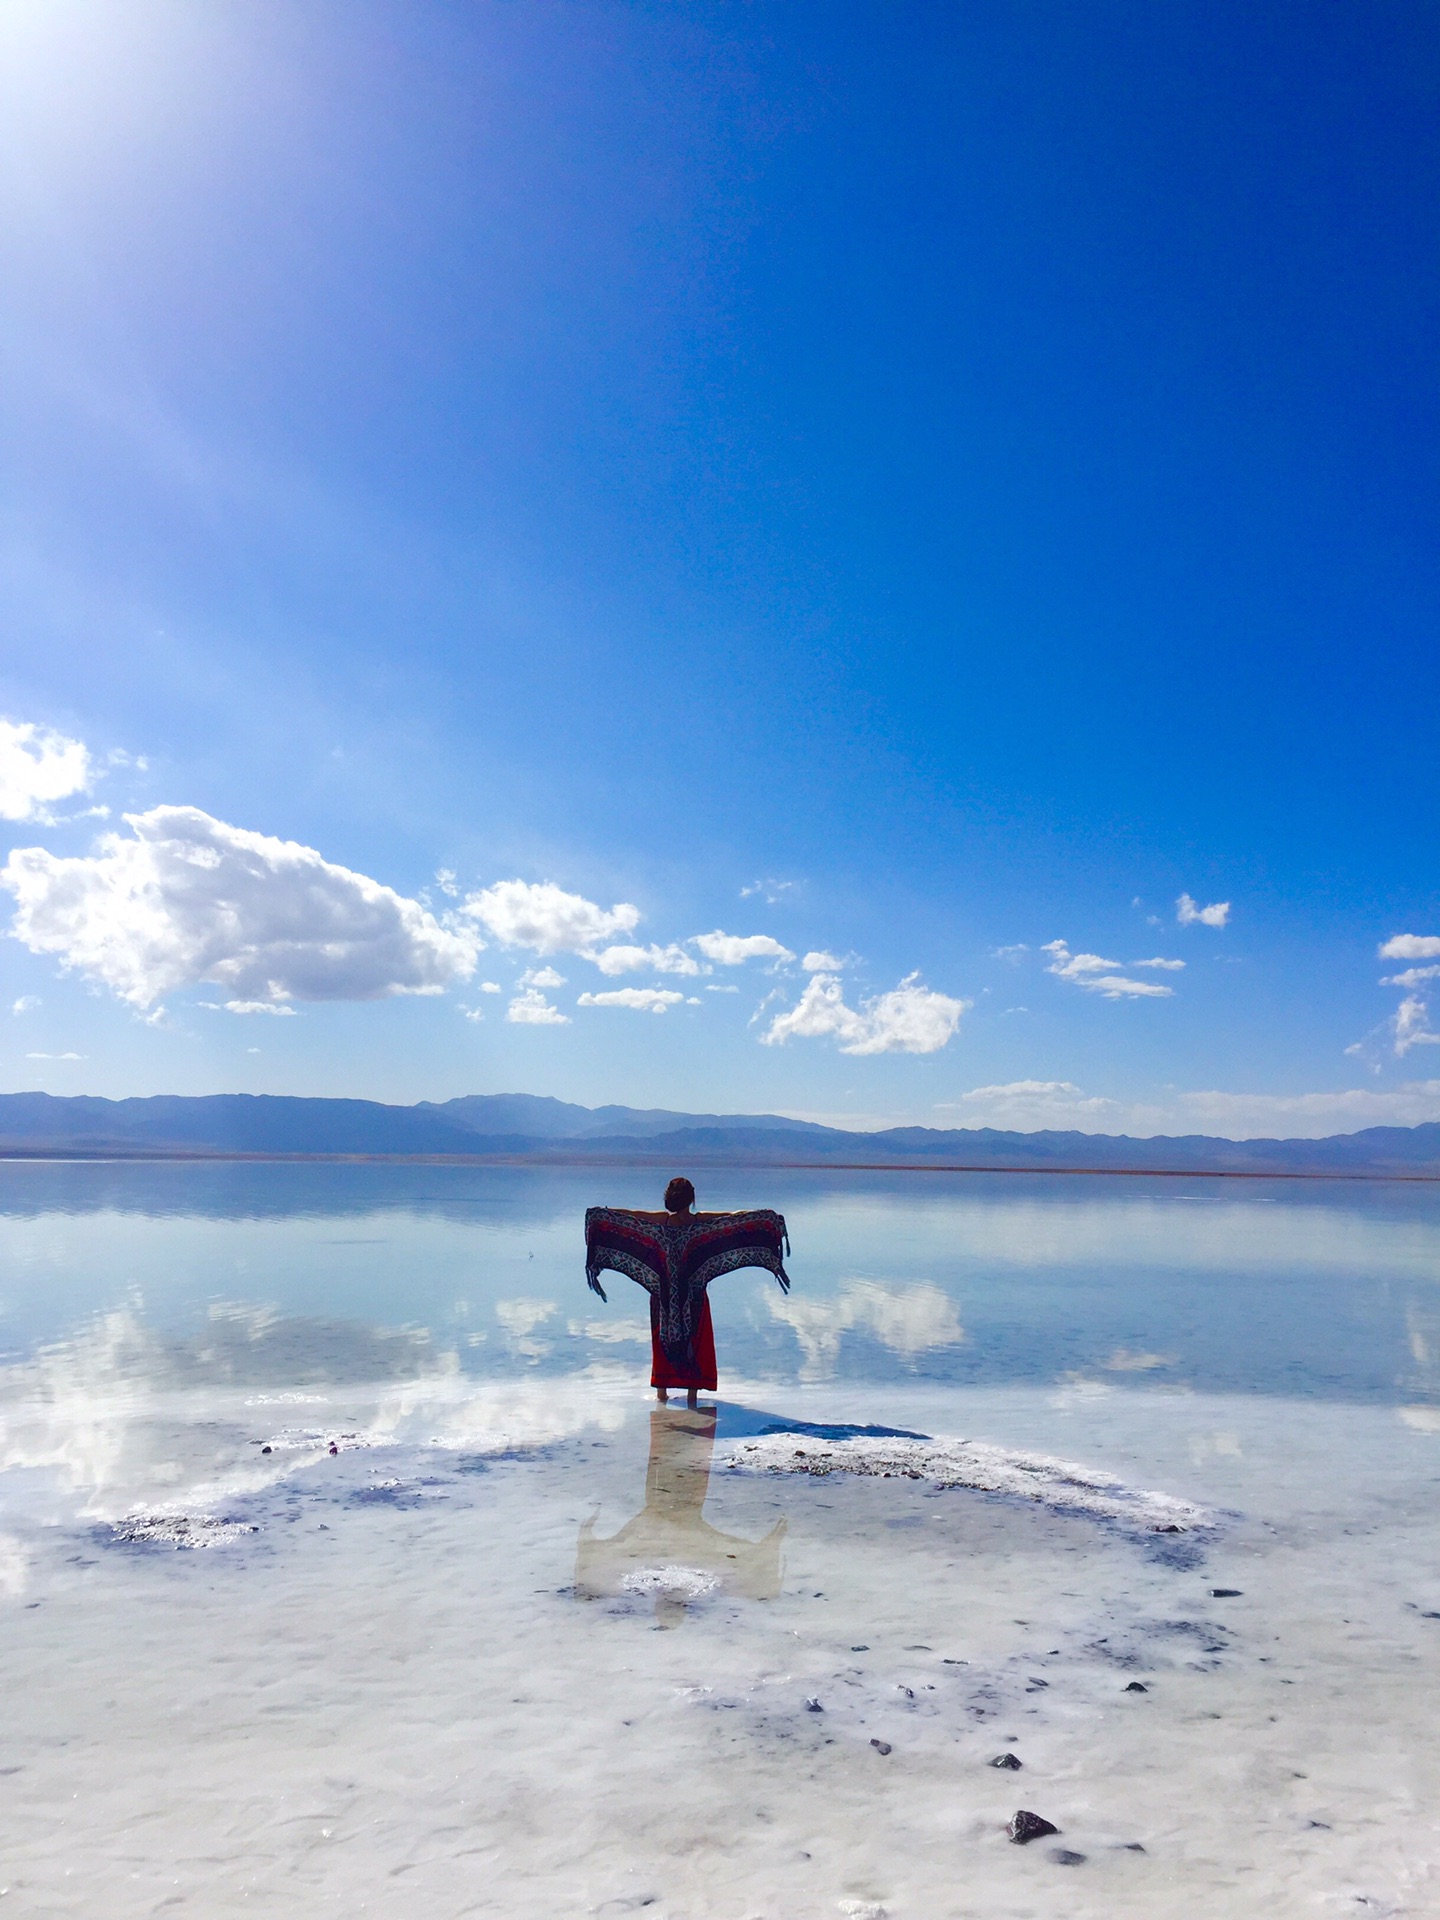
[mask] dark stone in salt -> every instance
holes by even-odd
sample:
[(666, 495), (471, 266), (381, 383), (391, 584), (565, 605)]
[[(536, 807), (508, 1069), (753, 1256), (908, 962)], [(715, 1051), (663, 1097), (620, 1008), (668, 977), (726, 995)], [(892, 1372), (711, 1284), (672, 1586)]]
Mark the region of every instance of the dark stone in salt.
[(1124, 1691), (1131, 1693), (1147, 1693), (1148, 1689), (1146, 1685), (1137, 1681), (1132, 1681), (1125, 1687)]
[(1223, 1598), (1242, 1597), (1242, 1590), (1227, 1588), (1213, 1588), (1210, 1595), (1215, 1598)]
[(889, 1755), (893, 1751), (891, 1743), (872, 1737), (870, 1743), (875, 1750), (883, 1756)]
[(851, 1647), (851, 1651), (858, 1652), (869, 1651), (868, 1644), (857, 1645)]
[(1009, 1838), (1013, 1844), (1024, 1845), (1037, 1838), (1059, 1833), (1059, 1829), (1052, 1823), (1031, 1811), (1021, 1809), (1014, 1814), (1008, 1826)]
[(818, 1698), (807, 1698), (805, 1704), (806, 1710), (812, 1713), (822, 1713), (824, 1709)]
[(1146, 1850), (1142, 1843), (1133, 1842), (1131, 1843), (1122, 1843), (1120, 1850), (1130, 1851), (1143, 1854)]
[(338, 1454), (338, 1446), (332, 1442), (329, 1447), (329, 1454), (333, 1456)]
[(995, 1756), (988, 1764), (994, 1768), (1006, 1770), (1020, 1770), (1023, 1764), (1015, 1754), (1007, 1752)]
[(1085, 1862), (1086, 1856), (1079, 1852), (1067, 1849), (1052, 1849), (1049, 1855), (1050, 1859), (1058, 1864), (1066, 1866), (1076, 1866)]

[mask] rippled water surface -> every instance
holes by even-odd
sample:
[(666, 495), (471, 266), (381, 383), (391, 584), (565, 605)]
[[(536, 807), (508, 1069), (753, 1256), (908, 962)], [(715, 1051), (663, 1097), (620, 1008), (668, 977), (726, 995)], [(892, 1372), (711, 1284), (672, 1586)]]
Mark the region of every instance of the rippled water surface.
[[(779, 1207), (795, 1245), (789, 1298), (758, 1272), (717, 1281), (718, 1408), (652, 1412), (644, 1297), (617, 1275), (604, 1305), (584, 1288), (581, 1221), (586, 1204), (656, 1205), (654, 1171), (9, 1163), (0, 1167), (0, 1629), (0, 1886), (7, 1911), (44, 1914), (649, 1913), (672, 1916), (1431, 1913), (1440, 1908), (1432, 1702), (1440, 1668), (1440, 1191), (1428, 1185), (715, 1172), (700, 1204)], [(1005, 1828), (1022, 1807), (1060, 1830), (1018, 1847)]]

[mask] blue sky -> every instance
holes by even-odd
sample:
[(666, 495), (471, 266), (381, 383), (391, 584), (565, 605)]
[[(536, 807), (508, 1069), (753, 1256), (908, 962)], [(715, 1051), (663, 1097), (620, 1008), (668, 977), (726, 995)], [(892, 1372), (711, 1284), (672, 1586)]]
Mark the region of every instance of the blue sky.
[(0, 814), (6, 827), (5, 1084), (113, 1094), (236, 1089), (413, 1099), (512, 1089), (703, 1110), (778, 1110), (854, 1121), (1293, 1133), (1440, 1117), (1430, 1002), (1440, 955), (1435, 607), (1438, 19), (1430, 6), (370, 4), (15, 4), (1, 20)]

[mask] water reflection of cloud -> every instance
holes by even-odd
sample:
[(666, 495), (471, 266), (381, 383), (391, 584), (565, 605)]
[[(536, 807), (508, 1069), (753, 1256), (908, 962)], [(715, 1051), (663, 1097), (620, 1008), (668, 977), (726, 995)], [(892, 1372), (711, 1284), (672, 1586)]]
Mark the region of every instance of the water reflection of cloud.
[[(72, 1337), (0, 1369), (0, 1473), (28, 1474), (25, 1506), (35, 1517), (115, 1518), (141, 1504), (212, 1504), (265, 1488), (326, 1451), (335, 1432), (358, 1433), (365, 1444), (437, 1445), (479, 1451), (545, 1445), (591, 1426), (614, 1427), (624, 1418), (620, 1386), (633, 1393), (632, 1371), (595, 1365), (557, 1381), (484, 1381), (462, 1374), (456, 1353), (437, 1344), (427, 1329), (287, 1318), (266, 1309), (221, 1305), (189, 1340), (155, 1330), (130, 1308), (94, 1317)], [(262, 1456), (260, 1446), (294, 1413), (303, 1413), (307, 1430), (299, 1441)]]
[(583, 1322), (573, 1319), (568, 1322), (567, 1331), (571, 1337), (585, 1339), (605, 1344), (650, 1344), (651, 1335), (648, 1323), (638, 1320), (594, 1320)]
[(812, 1380), (830, 1378), (835, 1372), (844, 1335), (852, 1331), (863, 1332), (909, 1363), (933, 1349), (959, 1344), (965, 1337), (950, 1296), (931, 1282), (897, 1285), (868, 1280), (844, 1281), (835, 1297), (821, 1300), (795, 1295), (764, 1295), (773, 1316), (793, 1328), (802, 1349), (801, 1378)]
[(511, 1350), (519, 1356), (533, 1363), (546, 1356), (553, 1350), (553, 1342), (533, 1338), (534, 1331), (559, 1311), (556, 1301), (526, 1297), (496, 1301), (495, 1314), (509, 1338)]

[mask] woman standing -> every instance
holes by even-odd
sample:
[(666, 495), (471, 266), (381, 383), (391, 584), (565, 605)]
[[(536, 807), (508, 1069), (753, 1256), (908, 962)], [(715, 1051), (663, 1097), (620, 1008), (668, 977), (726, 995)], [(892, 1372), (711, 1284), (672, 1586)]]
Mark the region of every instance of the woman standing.
[(649, 1292), (652, 1341), (652, 1382), (661, 1403), (667, 1402), (669, 1388), (685, 1388), (692, 1409), (700, 1389), (714, 1390), (717, 1384), (716, 1357), (707, 1286), (717, 1275), (753, 1265), (773, 1272), (784, 1292), (790, 1290), (780, 1253), (790, 1251), (783, 1217), (772, 1210), (703, 1214), (694, 1213), (695, 1190), (688, 1178), (676, 1177), (666, 1187), (663, 1213), (595, 1207), (586, 1212), (587, 1282), (603, 1301), (607, 1298), (598, 1277), (606, 1268), (629, 1276)]

